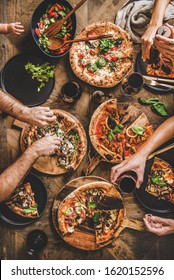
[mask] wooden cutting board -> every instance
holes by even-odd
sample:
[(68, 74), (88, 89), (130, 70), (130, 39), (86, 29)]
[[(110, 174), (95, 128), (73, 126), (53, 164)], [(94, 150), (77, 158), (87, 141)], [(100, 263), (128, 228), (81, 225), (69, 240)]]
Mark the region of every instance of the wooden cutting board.
[[(37, 169), (36, 170), (46, 174), (57, 175), (63, 174), (68, 172), (67, 169), (63, 168), (60, 167), (57, 162), (57, 156), (41, 156), (43, 157), (39, 157), (37, 161), (34, 163), (33, 168)], [(84, 139), (84, 147), (83, 154), (81, 160), (82, 160), (86, 153), (87, 147), (87, 139), (85, 131), (80, 121), (71, 114), (65, 111), (57, 109), (53, 109), (51, 110), (55, 113), (61, 113), (61, 112), (72, 118), (73, 120), (78, 126), (82, 132)], [(23, 138), (26, 132), (29, 130), (30, 126), (22, 122), (16, 121), (15, 120), (14, 125), (19, 127), (23, 129), (22, 130), (20, 140), (20, 146), (23, 153), (26, 150), (24, 145)], [(77, 169), (77, 168), (81, 162), (80, 160), (78, 164), (75, 169)]]
[(130, 228), (135, 229), (140, 231), (144, 230), (144, 223), (136, 220), (131, 220), (126, 217), (126, 210), (124, 206), (123, 199), (120, 193), (114, 186), (108, 194), (104, 198), (100, 204), (99, 209), (103, 209), (107, 210), (111, 209), (124, 209), (124, 218), (121, 225), (115, 233), (114, 238), (104, 243), (100, 244), (96, 244), (95, 239), (95, 234), (94, 230), (93, 225), (90, 221), (90, 219), (85, 221), (80, 225), (76, 227), (74, 232), (70, 234), (63, 236), (62, 235), (59, 229), (57, 217), (58, 210), (59, 206), (63, 199), (77, 188), (89, 183), (96, 181), (103, 181), (107, 182), (106, 180), (100, 177), (94, 176), (83, 176), (85, 177), (80, 177), (68, 182), (69, 183), (65, 184), (54, 200), (52, 208), (52, 218), (53, 224), (57, 233), (61, 236), (64, 241), (70, 245), (83, 250), (97, 250), (111, 243), (121, 232), (125, 228)]

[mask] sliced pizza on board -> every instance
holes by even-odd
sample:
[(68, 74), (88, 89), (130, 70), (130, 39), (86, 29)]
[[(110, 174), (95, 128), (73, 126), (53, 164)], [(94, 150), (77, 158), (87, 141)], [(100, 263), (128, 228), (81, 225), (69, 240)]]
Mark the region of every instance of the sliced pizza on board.
[(97, 244), (106, 242), (115, 236), (114, 235), (114, 234), (118, 228), (120, 226), (124, 216), (124, 210), (122, 209), (115, 209), (113, 210), (98, 210), (93, 212), (92, 215), (92, 219), (94, 223), (95, 234), (96, 238), (96, 242)]
[(174, 172), (170, 164), (163, 160), (155, 156), (154, 160), (150, 173), (148, 177), (148, 182), (145, 190), (150, 194), (158, 198), (159, 199), (161, 199), (174, 203)]

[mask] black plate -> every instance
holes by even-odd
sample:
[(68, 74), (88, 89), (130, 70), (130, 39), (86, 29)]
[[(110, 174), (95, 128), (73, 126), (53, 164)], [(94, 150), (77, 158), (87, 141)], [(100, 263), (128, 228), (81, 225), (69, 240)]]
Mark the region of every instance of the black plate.
[[(154, 160), (154, 158), (150, 159), (152, 160), (148, 160), (146, 165), (144, 179), (143, 183), (138, 190), (136, 187), (135, 193), (140, 203), (145, 207), (151, 211), (157, 213), (167, 213), (174, 212), (174, 205), (171, 203), (161, 199), (162, 200), (160, 200), (154, 196), (145, 191), (145, 189), (147, 185), (148, 180), (148, 176), (150, 173), (151, 168)], [(167, 161), (168, 161), (169, 164), (172, 164), (164, 157), (166, 156), (158, 156), (158, 157)]]
[[(135, 65), (135, 71), (136, 71), (142, 74), (143, 75), (147, 75), (146, 71), (147, 63), (142, 60), (142, 52), (140, 51), (137, 56), (136, 58)], [(145, 83), (144, 88), (146, 88), (148, 90), (152, 91), (151, 92), (160, 94), (161, 93), (170, 93), (174, 92), (174, 89), (169, 89), (164, 87), (158, 86), (153, 86), (146, 84)], [(170, 79), (172, 78), (167, 78)]]
[(13, 96), (27, 106), (36, 106), (42, 103), (47, 100), (53, 89), (55, 81), (55, 78), (51, 78), (42, 89), (38, 93), (37, 89), (40, 83), (36, 80), (31, 78), (31, 74), (27, 73), (25, 69), (25, 65), (29, 62), (40, 65), (46, 62), (43, 58), (29, 54), (18, 54), (9, 60), (4, 67), (1, 74), (1, 83), (2, 89)]
[[(46, 55), (52, 58), (58, 58), (63, 56), (69, 52), (69, 49), (62, 54), (55, 54), (54, 51), (49, 51), (51, 52), (47, 53), (40, 47), (39, 43), (39, 39), (35, 32), (35, 28), (39, 27), (38, 26), (38, 21), (39, 23), (40, 19), (46, 11), (49, 4), (52, 4), (59, 3), (59, 4), (69, 8), (71, 10), (73, 9), (71, 5), (68, 1), (62, 0), (46, 0), (41, 2), (34, 12), (32, 16), (31, 25), (31, 32), (34, 40), (37, 45), (42, 52)], [(72, 39), (74, 38), (76, 30), (76, 17), (75, 13), (71, 16), (72, 22), (72, 27), (73, 25), (72, 34)]]
[(32, 173), (29, 173), (25, 178), (23, 182), (26, 183), (26, 182), (30, 182), (32, 189), (35, 194), (35, 199), (38, 206), (39, 217), (33, 218), (29, 218), (21, 216), (12, 211), (5, 203), (1, 203), (0, 206), (0, 218), (4, 221), (11, 225), (18, 226), (24, 226), (32, 223), (36, 221), (42, 215), (44, 210), (46, 206), (47, 200), (47, 192), (46, 188), (44, 184), (40, 179), (39, 177)]

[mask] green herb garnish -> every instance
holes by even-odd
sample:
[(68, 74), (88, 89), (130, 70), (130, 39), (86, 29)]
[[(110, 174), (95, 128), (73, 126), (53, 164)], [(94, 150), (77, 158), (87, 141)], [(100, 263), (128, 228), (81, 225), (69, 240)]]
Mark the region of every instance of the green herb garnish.
[(151, 105), (151, 109), (162, 116), (168, 116), (168, 113), (167, 108), (165, 104), (161, 102), (156, 102), (158, 103), (155, 103)]
[(145, 130), (145, 128), (141, 126), (135, 126), (130, 128), (132, 129), (132, 130), (135, 134), (143, 136), (142, 135), (144, 134)]
[(159, 98), (151, 98), (147, 99), (143, 98), (139, 98), (138, 100), (140, 104), (145, 105), (149, 105), (159, 102)]
[(117, 125), (116, 125), (114, 129), (109, 131), (108, 136), (108, 140), (111, 141), (112, 141), (115, 135), (115, 134), (119, 133), (123, 130), (124, 126), (125, 125), (119, 124)]
[(151, 181), (155, 184), (162, 187), (162, 186), (166, 186), (166, 183), (159, 179), (161, 178), (156, 174), (155, 174), (151, 177)]
[(97, 208), (97, 204), (94, 202), (92, 201), (88, 203), (88, 206), (93, 209)]
[(103, 53), (105, 53), (109, 50), (112, 45), (113, 45), (114, 41), (113, 39), (105, 38), (104, 39), (100, 39), (99, 44), (100, 51)]
[(92, 218), (93, 222), (96, 223), (99, 221), (100, 216), (100, 212), (95, 212)]

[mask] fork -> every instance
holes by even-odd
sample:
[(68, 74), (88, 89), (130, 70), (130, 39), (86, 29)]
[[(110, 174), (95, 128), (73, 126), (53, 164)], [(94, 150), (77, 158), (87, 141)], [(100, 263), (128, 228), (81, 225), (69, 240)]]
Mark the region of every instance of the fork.
[(172, 85), (160, 83), (156, 81), (152, 80), (146, 80), (145, 78), (145, 84), (146, 84), (154, 86), (160, 86), (169, 88), (174, 89), (174, 86)]

